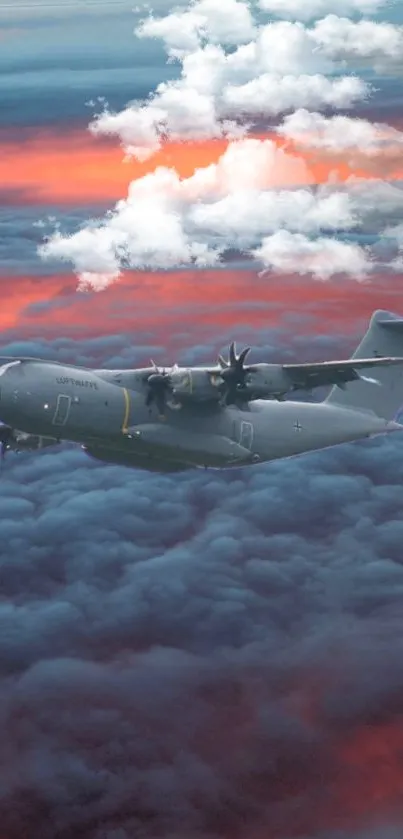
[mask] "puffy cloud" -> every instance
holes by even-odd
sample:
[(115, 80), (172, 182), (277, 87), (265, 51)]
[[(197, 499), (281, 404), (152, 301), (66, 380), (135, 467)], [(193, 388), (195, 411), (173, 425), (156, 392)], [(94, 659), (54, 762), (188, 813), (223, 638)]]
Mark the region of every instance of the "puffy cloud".
[(206, 39), (211, 43), (223, 43), (228, 45), (244, 43), (253, 38), (255, 31), (255, 25), (248, 2), (241, 0), (221, 0), (220, 4), (212, 0), (196, 0), (187, 7), (173, 11), (161, 18), (155, 19), (152, 14), (138, 26), (136, 30), (137, 38), (157, 38), (162, 40), (170, 52), (179, 54), (197, 49), (201, 39)]
[[(339, 75), (348, 62), (350, 69), (371, 63), (377, 68), (390, 62), (395, 66), (403, 52), (402, 27), (366, 20), (353, 21), (330, 13), (308, 26), (299, 21), (280, 20), (263, 23), (252, 20), (250, 6), (242, 0), (229, 0), (220, 8), (210, 0), (200, 0), (160, 18), (151, 17), (139, 25), (137, 36), (162, 38), (171, 56), (181, 59), (181, 78), (161, 84), (146, 102), (134, 102), (118, 114), (105, 109), (91, 124), (92, 133), (119, 136), (127, 152), (144, 160), (158, 150), (165, 139), (182, 140), (226, 137), (232, 140), (218, 164), (197, 170), (193, 176), (180, 181), (175, 171), (163, 167), (131, 184), (127, 200), (120, 201), (104, 220), (91, 223), (69, 236), (56, 231), (41, 248), (41, 256), (71, 261), (80, 278), (80, 287), (101, 290), (118, 278), (122, 269), (217, 265), (233, 250), (262, 260), (264, 266), (284, 271), (288, 265), (322, 278), (341, 272), (360, 278), (367, 275), (380, 252), (367, 250), (374, 242), (366, 239), (358, 244), (329, 238), (322, 234), (352, 231), (361, 225), (363, 236), (374, 235), (374, 225), (386, 216), (390, 201), (395, 202), (394, 213), (400, 218), (396, 195), (375, 207), (373, 199), (365, 203), (356, 183), (343, 187), (329, 181), (328, 189), (312, 190), (313, 177), (305, 163), (288, 149), (279, 149), (269, 141), (244, 139), (252, 125), (297, 107), (277, 129), (290, 144), (309, 149), (315, 164), (322, 156), (359, 166), (364, 159), (375, 174), (397, 167), (401, 148), (401, 133), (393, 128), (347, 117), (320, 115), (320, 108), (348, 108), (369, 92), (368, 84), (356, 75)], [(379, 183), (375, 193), (381, 198)]]
[(300, 149), (308, 149), (317, 151), (321, 157), (328, 160), (337, 159), (347, 162), (352, 169), (364, 167), (367, 171), (380, 172), (385, 178), (388, 174), (399, 173), (401, 168), (403, 145), (403, 133), (391, 126), (381, 123), (374, 123), (364, 119), (342, 115), (326, 116), (316, 112), (310, 112), (302, 107), (293, 113), (288, 115), (275, 130), (282, 136), (292, 141), (294, 147)]
[[(75, 233), (63, 235), (58, 229), (41, 248), (41, 255), (47, 260), (62, 260), (72, 263), (80, 279), (80, 288), (102, 290), (117, 278), (124, 268), (170, 268), (191, 265), (199, 267), (219, 265), (229, 250), (252, 256), (269, 268), (283, 272), (311, 273), (320, 280), (342, 272), (362, 280), (376, 265), (376, 251), (370, 252), (367, 247), (322, 236), (361, 229), (363, 235), (376, 236), (380, 223), (403, 218), (403, 192), (398, 186), (353, 178), (343, 183), (329, 182), (319, 187), (312, 186), (312, 177), (305, 162), (293, 154), (277, 147), (273, 141), (248, 138), (230, 144), (217, 163), (199, 169), (189, 178), (181, 179), (175, 170), (162, 167), (131, 183), (127, 199), (119, 201), (103, 220), (93, 222)], [(399, 271), (395, 262), (390, 266)]]
[[(352, 67), (365, 61), (381, 65), (399, 60), (403, 52), (402, 29), (396, 26), (364, 20), (355, 22), (331, 14), (307, 28), (299, 22), (279, 21), (257, 26), (255, 37), (249, 40), (248, 26), (244, 27), (245, 42), (229, 52), (213, 38), (199, 39), (196, 28), (189, 43), (188, 23), (197, 8), (197, 3), (190, 11), (176, 12), (159, 20), (152, 20), (142, 24), (139, 31), (140, 36), (151, 35), (162, 38), (176, 56), (180, 53), (182, 72), (179, 80), (161, 83), (147, 102), (133, 103), (119, 113), (113, 113), (107, 107), (95, 118), (90, 127), (94, 133), (119, 136), (127, 152), (143, 159), (155, 153), (166, 136), (179, 139), (231, 136), (246, 129), (245, 121), (261, 116), (271, 117), (302, 105), (307, 108), (349, 108), (369, 94), (370, 89), (363, 80), (351, 74), (339, 77), (340, 62), (348, 61)], [(180, 22), (184, 15), (184, 31)]]
[(45, 258), (60, 259), (73, 263), (84, 287), (89, 284), (100, 291), (118, 277), (122, 266), (133, 267), (171, 267), (188, 264), (213, 265), (217, 261), (218, 253), (204, 242), (192, 240), (184, 228), (181, 216), (177, 211), (180, 187), (180, 180), (175, 171), (161, 167), (154, 173), (132, 183), (128, 199), (117, 204), (115, 212), (109, 214), (104, 223), (85, 228), (70, 236), (65, 237), (57, 231), (42, 248), (42, 254)]
[(392, 227), (385, 228), (384, 235), (388, 237), (394, 238), (398, 241), (399, 245), (403, 245), (403, 223)]
[(357, 280), (365, 279), (371, 269), (372, 263), (368, 252), (358, 245), (339, 241), (335, 239), (320, 237), (316, 239), (310, 239), (304, 235), (283, 230), (278, 230), (274, 235), (264, 238), (259, 248), (253, 251), (254, 256), (261, 261), (269, 268), (280, 272), (289, 273), (311, 274), (319, 280), (327, 280), (332, 276), (338, 274), (347, 274), (352, 276)]
[[(312, 270), (316, 276), (330, 276), (341, 271), (360, 276), (368, 269), (368, 259), (360, 247), (323, 239), (316, 245), (305, 237), (325, 231), (353, 230), (360, 222), (360, 199), (357, 193), (353, 205), (347, 191), (333, 187), (309, 188), (309, 172), (304, 162), (279, 148), (270, 140), (247, 139), (230, 145), (217, 163), (198, 170), (191, 177), (181, 180), (175, 171), (163, 167), (131, 184), (128, 198), (119, 202), (103, 220), (65, 237), (57, 230), (42, 248), (42, 255), (48, 259), (61, 259), (72, 262), (84, 288), (88, 284), (99, 291), (117, 277), (122, 268), (169, 267), (191, 264), (215, 265), (228, 248), (246, 251), (283, 271), (285, 264), (301, 266), (301, 274)], [(308, 260), (300, 259), (302, 252), (313, 255)], [(280, 188), (289, 181), (291, 188)], [(328, 269), (322, 264), (328, 259)]]
[(324, 53), (338, 59), (344, 58), (351, 61), (357, 58), (364, 59), (372, 63), (380, 72), (389, 66), (401, 66), (403, 54), (403, 27), (386, 22), (378, 22), (367, 20), (363, 20), (356, 22), (331, 14), (315, 23), (313, 30), (315, 39)]
[[(214, 48), (206, 48), (193, 56), (193, 66), (189, 68), (197, 86), (188, 85), (186, 79), (181, 82), (163, 83), (158, 86), (156, 94), (148, 104), (131, 105), (116, 114), (107, 108), (91, 122), (90, 129), (94, 135), (119, 136), (127, 154), (144, 161), (157, 152), (166, 137), (175, 140), (207, 139), (225, 137), (230, 139), (244, 135), (248, 128), (247, 122), (238, 120), (243, 114), (246, 120), (262, 116), (274, 116), (302, 104), (314, 108), (322, 106), (350, 108), (368, 93), (367, 85), (361, 80), (353, 76), (330, 80), (320, 74), (282, 75), (275, 73), (265, 73), (242, 84), (221, 85), (218, 78), (220, 57), (225, 58), (217, 47), (218, 64), (214, 62)], [(220, 92), (216, 95), (209, 88), (217, 88)]]
[(348, 151), (359, 151), (362, 155), (375, 156), (382, 154), (387, 158), (391, 148), (394, 155), (401, 154), (403, 143), (403, 133), (391, 126), (380, 123), (373, 123), (363, 119), (353, 118), (343, 115), (338, 115), (327, 117), (319, 113), (311, 113), (302, 108), (286, 116), (283, 122), (276, 130), (280, 134), (305, 147), (321, 149), (338, 154)]
[[(380, 179), (371, 180), (351, 177), (343, 184), (337, 185), (337, 192), (348, 193), (351, 211), (358, 215), (362, 222), (361, 230), (371, 237), (377, 239), (373, 249), (380, 255), (383, 249), (385, 260), (391, 258), (393, 252), (389, 257), (385, 249), (387, 232), (382, 229), (384, 224), (388, 224), (387, 231), (396, 222), (402, 220), (403, 208), (403, 189), (397, 185), (386, 182)], [(328, 189), (331, 195), (336, 185), (323, 188), (323, 195), (327, 194)]]
[(321, 74), (296, 76), (288, 75), (263, 74), (255, 79), (240, 85), (228, 85), (223, 94), (223, 106), (228, 117), (243, 113), (248, 117), (269, 117), (277, 115), (284, 111), (303, 105), (313, 108), (317, 107), (348, 108), (353, 106), (355, 102), (366, 95), (366, 87), (361, 80), (353, 76), (330, 80)]
[[(259, 0), (259, 6), (263, 10), (280, 17), (301, 20), (310, 20), (331, 13), (334, 9), (334, 4), (333, 0), (302, 0)], [(364, 14), (373, 14), (384, 6), (389, 4), (389, 0), (341, 0), (337, 4), (337, 12), (341, 15), (350, 15), (355, 13)]]
[(150, 104), (137, 107), (130, 106), (118, 113), (111, 113), (107, 109), (91, 123), (90, 130), (95, 135), (119, 136), (128, 155), (134, 156), (141, 161), (146, 160), (158, 151), (164, 138), (168, 136), (173, 140), (210, 139), (224, 136), (231, 137), (242, 136), (245, 130), (233, 121), (225, 120), (219, 124), (213, 98), (203, 92), (175, 84), (164, 83), (159, 86), (157, 95), (151, 100)]
[(385, 242), (390, 244), (390, 242), (394, 243), (399, 251), (391, 263), (393, 270), (399, 273), (403, 273), (403, 223), (390, 226), (385, 229), (383, 234), (385, 238)]
[(285, 225), (292, 231), (304, 231), (314, 234), (324, 230), (350, 229), (356, 227), (356, 219), (346, 193), (323, 194), (301, 189), (292, 190), (233, 193), (216, 202), (208, 204), (197, 203), (191, 212), (191, 219), (198, 229), (223, 238), (228, 243), (237, 243), (238, 248), (246, 248), (269, 231), (275, 231)]

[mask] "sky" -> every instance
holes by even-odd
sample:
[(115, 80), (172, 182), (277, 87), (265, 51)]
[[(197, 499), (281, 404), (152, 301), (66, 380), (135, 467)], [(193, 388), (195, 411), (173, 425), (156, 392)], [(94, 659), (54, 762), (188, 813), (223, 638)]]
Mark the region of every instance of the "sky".
[[(244, 470), (158, 475), (97, 463), (70, 444), (41, 455), (10, 455), (0, 479), (0, 721), (0, 839), (401, 839), (403, 823), (403, 556), (403, 441), (393, 435)], [(2, 353), (34, 355), (88, 366), (210, 362), (234, 340), (252, 345), (252, 360), (316, 361), (350, 356), (376, 307), (402, 313), (403, 15), (401, 5), (365, 0), (305, 0), (227, 0), (171, 5), (161, 0), (151, 10), (132, 1), (0, 2), (0, 328)]]

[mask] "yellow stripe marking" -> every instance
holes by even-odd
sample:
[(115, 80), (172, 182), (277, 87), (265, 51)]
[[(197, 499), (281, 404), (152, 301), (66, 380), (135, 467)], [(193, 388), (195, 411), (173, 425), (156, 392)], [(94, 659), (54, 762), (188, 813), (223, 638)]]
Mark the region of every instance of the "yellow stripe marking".
[(130, 410), (130, 398), (128, 390), (125, 388), (123, 388), (124, 400), (125, 404), (124, 417), (122, 427), (122, 432), (127, 434), (128, 429), (128, 425)]

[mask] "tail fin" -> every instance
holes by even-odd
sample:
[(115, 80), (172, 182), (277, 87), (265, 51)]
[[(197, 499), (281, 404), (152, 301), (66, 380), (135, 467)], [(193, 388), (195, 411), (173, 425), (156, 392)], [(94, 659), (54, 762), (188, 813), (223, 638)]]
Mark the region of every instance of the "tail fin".
[[(369, 368), (365, 375), (374, 379), (377, 383), (366, 380), (357, 380), (346, 384), (344, 391), (335, 386), (325, 401), (349, 408), (374, 412), (377, 416), (390, 420), (398, 420), (403, 414), (403, 364), (392, 367), (379, 367), (373, 371)], [(377, 310), (372, 315), (368, 329), (352, 358), (368, 358), (382, 356), (403, 356), (403, 318), (386, 311)]]

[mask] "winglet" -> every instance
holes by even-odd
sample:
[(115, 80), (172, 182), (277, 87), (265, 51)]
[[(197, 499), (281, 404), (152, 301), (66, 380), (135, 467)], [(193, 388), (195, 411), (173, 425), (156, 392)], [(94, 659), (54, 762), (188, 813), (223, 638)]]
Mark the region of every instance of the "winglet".
[(387, 423), (386, 428), (387, 431), (401, 431), (403, 430), (403, 426), (401, 423), (392, 420)]

